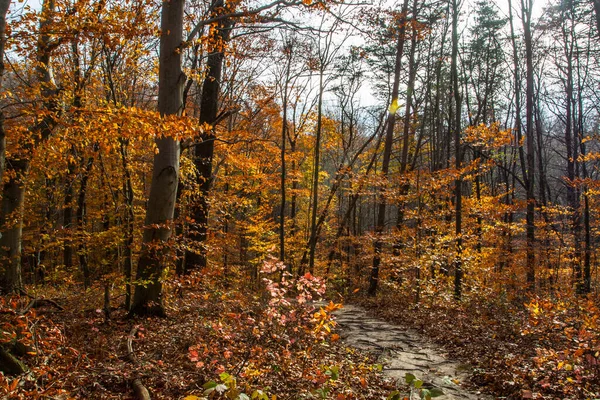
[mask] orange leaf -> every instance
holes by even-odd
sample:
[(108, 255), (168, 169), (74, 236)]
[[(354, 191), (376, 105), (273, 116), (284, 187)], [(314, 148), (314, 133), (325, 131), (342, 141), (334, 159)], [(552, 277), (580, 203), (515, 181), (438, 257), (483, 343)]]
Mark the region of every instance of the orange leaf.
[(9, 392), (15, 391), (17, 387), (20, 380), (19, 378), (15, 378), (11, 383), (9, 387)]

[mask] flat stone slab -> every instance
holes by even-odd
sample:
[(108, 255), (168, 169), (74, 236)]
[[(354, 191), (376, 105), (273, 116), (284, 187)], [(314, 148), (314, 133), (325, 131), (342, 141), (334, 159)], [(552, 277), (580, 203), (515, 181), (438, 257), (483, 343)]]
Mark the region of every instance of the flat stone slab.
[(471, 371), (470, 366), (448, 359), (444, 352), (415, 331), (391, 324), (370, 315), (366, 309), (352, 305), (345, 305), (342, 309), (335, 312), (336, 320), (339, 326), (339, 333), (343, 341), (349, 346), (370, 352), (375, 355), (383, 366), (383, 373), (403, 384), (406, 373), (411, 373), (424, 382), (424, 387), (437, 387), (442, 389), (445, 394), (438, 399), (467, 399), (471, 400), (482, 399), (492, 399), (492, 397), (471, 391), (461, 386), (461, 383), (468, 379)]

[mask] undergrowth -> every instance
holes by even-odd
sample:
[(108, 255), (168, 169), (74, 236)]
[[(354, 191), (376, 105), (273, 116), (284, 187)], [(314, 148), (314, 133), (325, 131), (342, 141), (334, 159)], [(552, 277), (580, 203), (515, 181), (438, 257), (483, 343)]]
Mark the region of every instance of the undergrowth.
[[(328, 398), (341, 399), (369, 399), (385, 397), (393, 388), (381, 376), (374, 360), (366, 354), (344, 347), (335, 332), (331, 314), (339, 305), (313, 302), (324, 292), (323, 282), (309, 274), (297, 279), (285, 275), (275, 263), (266, 263), (261, 275), (264, 280), (252, 282), (238, 269), (202, 271), (183, 278), (165, 281), (168, 318), (128, 319), (125, 310), (119, 307), (123, 292), (116, 287), (111, 291), (114, 307), (109, 319), (103, 309), (101, 286), (84, 291), (75, 286), (37, 288), (36, 296), (55, 299), (65, 311), (54, 310), (50, 307), (33, 309), (20, 316), (29, 299), (25, 297), (3, 298), (0, 311), (3, 344), (15, 340), (31, 350), (22, 356), (30, 372), (17, 376), (0, 376), (0, 397), (14, 399), (59, 398), (111, 399), (134, 398), (130, 383), (137, 378), (147, 387), (154, 399), (245, 398), (276, 399)], [(131, 339), (134, 354), (128, 355), (127, 338)]]
[(352, 300), (372, 309), (381, 317), (398, 324), (416, 328), (448, 350), (449, 356), (469, 362), (473, 367), (472, 381), (465, 383), (485, 389), (496, 397), (516, 399), (528, 398), (543, 399), (594, 399), (600, 397), (600, 299), (595, 294), (584, 297), (574, 294), (539, 293), (531, 295), (523, 293), (510, 296), (504, 291), (482, 290), (469, 290), (458, 303), (449, 293), (439, 289), (446, 286), (431, 281), (428, 290), (421, 290), (418, 303), (412, 291), (399, 291), (389, 285), (382, 290), (375, 299), (357, 293)]

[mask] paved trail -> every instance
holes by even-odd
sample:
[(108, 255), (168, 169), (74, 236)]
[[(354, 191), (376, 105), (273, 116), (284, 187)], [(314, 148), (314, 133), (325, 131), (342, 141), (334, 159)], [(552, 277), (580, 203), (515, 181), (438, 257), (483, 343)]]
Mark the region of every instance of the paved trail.
[(366, 309), (351, 305), (346, 305), (335, 313), (339, 328), (340, 336), (349, 345), (373, 353), (384, 366), (383, 372), (388, 376), (403, 382), (406, 373), (411, 373), (425, 382), (424, 387), (440, 387), (446, 394), (439, 399), (492, 399), (490, 397), (464, 389), (459, 384), (469, 377), (469, 366), (447, 359), (444, 355), (443, 351), (427, 341), (415, 331), (387, 323), (370, 315)]

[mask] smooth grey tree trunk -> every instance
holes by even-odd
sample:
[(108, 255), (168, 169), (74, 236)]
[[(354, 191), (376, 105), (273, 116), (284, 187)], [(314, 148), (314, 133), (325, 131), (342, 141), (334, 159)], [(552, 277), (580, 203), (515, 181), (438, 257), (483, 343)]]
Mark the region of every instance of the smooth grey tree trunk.
[[(168, 251), (167, 243), (171, 235), (178, 182), (180, 146), (178, 141), (170, 137), (160, 137), (155, 141), (159, 153), (154, 155), (152, 180), (144, 229), (142, 250), (138, 264), (136, 277), (134, 297), (130, 311), (130, 315), (149, 315), (164, 316), (165, 312), (162, 295), (162, 278), (165, 268), (165, 255)], [(185, 79), (181, 66), (181, 53), (180, 48), (183, 38), (183, 20), (185, 0), (167, 0), (162, 3), (159, 72), (158, 110), (161, 116), (180, 115), (183, 107), (183, 86)]]

